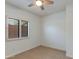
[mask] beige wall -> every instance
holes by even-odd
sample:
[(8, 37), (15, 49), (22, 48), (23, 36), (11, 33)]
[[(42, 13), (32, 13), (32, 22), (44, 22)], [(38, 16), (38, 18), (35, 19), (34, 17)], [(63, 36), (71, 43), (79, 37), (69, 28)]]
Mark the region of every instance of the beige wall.
[(42, 36), (41, 45), (47, 46), (48, 47), (55, 48), (63, 50), (67, 49), (65, 47), (65, 34), (64, 36), (65, 32), (64, 34), (65, 26), (65, 11), (60, 11), (62, 12), (58, 12), (54, 14), (46, 16), (44, 18), (43, 17), (41, 21), (42, 23), (41, 27), (42, 25)]
[(72, 57), (73, 55), (73, 5), (71, 4), (67, 6), (66, 9), (66, 21), (65, 22), (66, 26), (65, 24), (66, 30), (65, 28), (66, 34), (66, 50), (67, 54), (65, 55)]
[(18, 18), (16, 19), (21, 18), (27, 20), (28, 20), (29, 24), (29, 38), (20, 40), (8, 41), (7, 40), (5, 46), (6, 44), (6, 57), (12, 56), (18, 53), (20, 53), (24, 51), (28, 50), (35, 47), (39, 45), (40, 35), (40, 21), (38, 16), (32, 14), (25, 11), (20, 10), (22, 9), (18, 9), (15, 7), (11, 6), (7, 4), (6, 5), (6, 17)]

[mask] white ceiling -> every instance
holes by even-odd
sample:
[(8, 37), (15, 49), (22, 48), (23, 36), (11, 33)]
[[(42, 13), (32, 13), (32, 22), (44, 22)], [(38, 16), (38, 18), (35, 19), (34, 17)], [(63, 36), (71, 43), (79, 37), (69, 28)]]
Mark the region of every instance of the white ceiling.
[(45, 10), (41, 10), (40, 8), (36, 6), (30, 7), (28, 7), (28, 3), (29, 4), (34, 0), (5, 0), (6, 2), (7, 3), (22, 9), (27, 10), (37, 15), (42, 16), (48, 15), (52, 13), (58, 12), (62, 10), (65, 10), (65, 7), (68, 3), (74, 1), (72, 0), (53, 0), (54, 2), (54, 4), (49, 6), (45, 6)]

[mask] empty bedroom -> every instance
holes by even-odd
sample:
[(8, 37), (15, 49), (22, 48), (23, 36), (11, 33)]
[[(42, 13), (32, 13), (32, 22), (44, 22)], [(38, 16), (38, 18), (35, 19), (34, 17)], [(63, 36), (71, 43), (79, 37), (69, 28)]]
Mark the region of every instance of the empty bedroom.
[(73, 0), (5, 0), (5, 29), (6, 27), (5, 31), (6, 33), (5, 37), (6, 35), (5, 42), (5, 55), (6, 59), (73, 59)]

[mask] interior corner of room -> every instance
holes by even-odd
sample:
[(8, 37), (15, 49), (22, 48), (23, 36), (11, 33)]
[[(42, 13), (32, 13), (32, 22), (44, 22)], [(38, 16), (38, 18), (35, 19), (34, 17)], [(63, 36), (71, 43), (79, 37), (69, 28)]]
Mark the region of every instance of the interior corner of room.
[(55, 49), (61, 50), (66, 52), (66, 56), (71, 57), (73, 57), (73, 18), (72, 20), (73, 16), (73, 6), (72, 4), (68, 4), (68, 5), (64, 7), (66, 8), (57, 12), (46, 15), (41, 15), (41, 16), (32, 12), (31, 11), (22, 9), (16, 6), (10, 4), (6, 2), (5, 7), (5, 12), (6, 16), (13, 18), (20, 19), (26, 19), (29, 23), (29, 38), (21, 38), (22, 40), (7, 41), (5, 42), (6, 58), (16, 55), (25, 51), (27, 51), (36, 47), (41, 46), (47, 47)]

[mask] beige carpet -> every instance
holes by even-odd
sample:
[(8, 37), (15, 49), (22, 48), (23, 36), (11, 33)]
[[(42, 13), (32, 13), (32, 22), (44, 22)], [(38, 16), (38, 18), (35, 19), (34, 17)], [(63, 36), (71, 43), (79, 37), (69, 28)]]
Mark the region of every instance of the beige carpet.
[(49, 48), (41, 46), (40, 46), (36, 48), (35, 48), (20, 54), (13, 57), (7, 59), (69, 59), (71, 58), (67, 58), (65, 55), (65, 52), (56, 50), (54, 49)]

